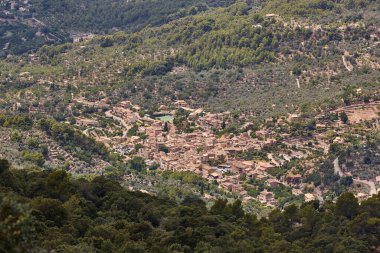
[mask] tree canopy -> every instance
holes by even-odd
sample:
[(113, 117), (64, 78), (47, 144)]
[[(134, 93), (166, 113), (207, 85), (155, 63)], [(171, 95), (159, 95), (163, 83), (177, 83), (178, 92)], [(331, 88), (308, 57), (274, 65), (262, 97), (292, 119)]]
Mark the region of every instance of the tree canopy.
[(343, 193), (336, 204), (328, 202), (322, 205), (317, 201), (306, 203), (301, 206), (291, 205), (282, 210), (277, 209), (271, 212), (268, 217), (259, 219), (255, 216), (244, 212), (240, 200), (231, 203), (226, 200), (218, 199), (209, 210), (203, 201), (194, 197), (187, 197), (179, 204), (168, 199), (164, 199), (139, 192), (128, 191), (115, 182), (102, 176), (97, 177), (91, 181), (75, 179), (63, 171), (40, 171), (14, 170), (10, 168), (6, 160), (1, 160), (2, 170), (0, 184), (0, 252), (39, 252), (43, 251), (70, 252), (294, 252), (348, 252), (369, 252), (374, 248), (379, 246), (380, 222), (380, 195), (375, 195), (359, 205), (356, 198), (351, 193)]

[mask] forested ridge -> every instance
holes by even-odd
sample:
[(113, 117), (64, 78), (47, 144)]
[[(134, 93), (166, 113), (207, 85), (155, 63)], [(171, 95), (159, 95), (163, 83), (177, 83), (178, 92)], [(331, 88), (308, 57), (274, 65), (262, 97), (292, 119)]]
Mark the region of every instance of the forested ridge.
[[(277, 1), (239, 1), (223, 8), (214, 8), (177, 18), (157, 26), (147, 26), (135, 32), (113, 30), (110, 35), (99, 36), (87, 41), (58, 45), (44, 46), (29, 56), (13, 56), (1, 61), (0, 77), (3, 84), (0, 89), (7, 93), (23, 90), (32, 90), (35, 97), (27, 101), (23, 99), (21, 108), (27, 107), (28, 101), (34, 100), (42, 101), (49, 114), (61, 121), (72, 116), (70, 110), (63, 110), (71, 100), (71, 93), (84, 95), (87, 99), (96, 100), (108, 97), (114, 102), (126, 98), (144, 107), (148, 112), (156, 110), (158, 105), (171, 100), (182, 99), (214, 111), (228, 110), (265, 117), (301, 109), (330, 108), (342, 102), (338, 95), (360, 86), (367, 92), (378, 83), (379, 50), (377, 25), (379, 18), (379, 1), (306, 1), (298, 0), (293, 2)], [(352, 67), (352, 71), (347, 70), (342, 61), (342, 56)], [(47, 1), (51, 9), (64, 7)], [(49, 93), (42, 92), (41, 83), (47, 86)], [(10, 106), (7, 99), (0, 101), (4, 107)], [(307, 10), (317, 15), (303, 14), (302, 9)], [(291, 12), (293, 4), (298, 12)], [(19, 77), (26, 72), (26, 77)], [(297, 78), (300, 84), (297, 88)]]
[(32, 12), (39, 18), (43, 20), (52, 22), (52, 26), (73, 31), (104, 33), (109, 32), (111, 28), (117, 29), (138, 30), (147, 25), (159, 25), (184, 16), (193, 15), (206, 10), (210, 7), (227, 6), (233, 3), (233, 0), (214, 1), (212, 0), (189, 0), (172, 0), (166, 1), (158, 0), (145, 0), (129, 1), (119, 0), (115, 1), (105, 0), (100, 0), (92, 1), (86, 0), (74, 1), (62, 0), (58, 1), (44, 0), (36, 0), (32, 6)]
[(360, 204), (352, 193), (343, 193), (338, 199), (336, 204), (328, 202), (322, 205), (316, 201), (306, 203), (299, 207), (294, 205), (288, 206), (283, 210), (273, 210), (267, 218), (259, 218), (243, 211), (239, 199), (233, 203), (220, 199), (215, 202), (211, 209), (207, 209), (204, 202), (193, 197), (185, 198), (182, 203), (178, 204), (168, 199), (159, 198), (138, 192), (131, 192), (123, 188), (117, 183), (102, 176), (97, 177), (90, 181), (74, 178), (63, 171), (13, 170), (7, 160), (0, 160), (0, 169), (0, 252), (146, 252), (305, 252), (375, 252), (375, 248), (379, 247), (380, 221), (380, 196), (376, 195)]
[(204, 12), (211, 8), (228, 6), (234, 2), (233, 0), (213, 1), (215, 0), (192, 0), (188, 1), (182, 0), (170, 0), (166, 1), (158, 0), (147, 0), (129, 1), (119, 0), (115, 1), (107, 0), (98, 0), (94, 1), (84, 0), (77, 1), (63, 0), (52, 0), (16, 1), (5, 0), (0, 3), (0, 57), (4, 57), (8, 54), (22, 54), (28, 52), (34, 51), (43, 45), (60, 44), (71, 41), (73, 33), (80, 33), (111, 34), (118, 30), (131, 31), (137, 31), (147, 26), (158, 26), (183, 17), (194, 15)]

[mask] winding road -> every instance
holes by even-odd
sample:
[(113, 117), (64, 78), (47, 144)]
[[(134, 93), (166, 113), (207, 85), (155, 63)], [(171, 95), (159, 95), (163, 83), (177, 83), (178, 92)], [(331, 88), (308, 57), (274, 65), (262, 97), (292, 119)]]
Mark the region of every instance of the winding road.
[(125, 129), (123, 132), (123, 137), (126, 137), (127, 135), (127, 133), (130, 127), (125, 121), (125, 120), (120, 117), (116, 116), (112, 114), (111, 110), (107, 111), (106, 110), (105, 115), (106, 117), (113, 118), (115, 120), (119, 121)]
[[(353, 178), (353, 182), (355, 183), (359, 183), (368, 185), (370, 190), (369, 193), (370, 195), (377, 194), (377, 193), (376, 187), (373, 181), (364, 180)], [(338, 158), (336, 158), (333, 163), (334, 165), (334, 170), (335, 174), (337, 174), (341, 177), (346, 175), (342, 170), (339, 164), (339, 162)], [(348, 174), (347, 176), (349, 176)]]

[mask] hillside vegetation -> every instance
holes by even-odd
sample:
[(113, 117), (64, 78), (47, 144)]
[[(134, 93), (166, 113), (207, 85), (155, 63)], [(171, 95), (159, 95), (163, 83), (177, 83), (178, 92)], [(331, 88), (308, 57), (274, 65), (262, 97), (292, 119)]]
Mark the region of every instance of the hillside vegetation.
[(374, 8), (378, 8), (372, 4), (376, 4), (376, 0), (294, 0), (290, 1), (274, 0), (269, 0), (271, 1), (266, 1), (263, 10), (268, 13), (274, 13), (285, 16), (290, 17), (302, 17), (314, 19), (318, 19), (322, 17), (328, 17), (333, 18), (334, 16), (336, 20), (349, 13), (355, 12), (359, 15), (362, 10), (369, 7)]
[(195, 198), (186, 198), (180, 205), (166, 199), (161, 199), (137, 192), (129, 192), (116, 183), (103, 177), (98, 177), (90, 181), (74, 179), (62, 171), (35, 171), (11, 170), (6, 160), (0, 160), (0, 234), (2, 239), (0, 243), (0, 252), (39, 252), (44, 251), (69, 252), (240, 252), (345, 252), (349, 248), (351, 252), (369, 252), (379, 245), (380, 209), (380, 198), (376, 195), (359, 205), (352, 193), (344, 193), (338, 199), (336, 204), (328, 203), (320, 207), (318, 202), (311, 202), (298, 207), (293, 205), (286, 207), (284, 211), (275, 210), (266, 218), (259, 220), (254, 216), (243, 213), (240, 200), (233, 203), (220, 199), (210, 209), (206, 208), (205, 203)]
[(38, 18), (46, 22), (50, 22), (52, 26), (71, 31), (93, 32), (100, 33), (109, 31), (111, 29), (120, 29), (137, 30), (147, 25), (159, 25), (184, 16), (191, 15), (204, 11), (210, 7), (226, 6), (234, 2), (232, 0), (215, 1), (211, 0), (201, 1), (203, 0), (177, 1), (171, 0), (167, 1), (159, 0), (147, 0), (127, 1), (119, 0), (115, 1), (107, 0), (100, 0), (94, 1), (84, 0), (76, 1), (62, 0), (58, 1), (46, 0), (37, 0), (32, 5), (32, 12)]
[(19, 1), (3, 0), (0, 6), (0, 253), (48, 252), (215, 253), (267, 253), (277, 252), (300, 253), (371, 253), (380, 251), (380, 196), (377, 192), (379, 172), (380, 52), (380, 1), (376, 0), (113, 0), (47, 0)]
[(81, 36), (85, 34), (109, 34), (118, 30), (137, 31), (147, 26), (154, 26), (161, 25), (176, 19), (206, 11), (210, 8), (222, 6), (227, 6), (233, 3), (233, 0), (216, 1), (210, 0), (173, 1), (151, 0), (126, 1), (122, 0), (115, 1), (107, 0), (99, 0), (95, 1), (83, 0), (78, 1), (62, 0), (57, 1), (55, 0), (15, 1), (5, 0), (0, 3), (0, 59), (8, 54), (20, 54), (33, 51), (45, 44), (60, 44), (71, 41), (75, 35)]
[[(350, 7), (345, 2), (317, 1), (332, 3), (333, 9), (327, 12), (337, 20), (333, 21), (319, 17), (315, 22), (306, 16), (296, 16), (293, 21), (279, 15), (265, 14), (271, 11), (282, 12), (268, 1), (259, 9), (256, 3), (237, 2), (226, 8), (210, 9), (204, 12), (177, 19), (157, 27), (148, 27), (136, 32), (117, 32), (111, 35), (96, 37), (90, 41), (43, 47), (34, 54), (28, 56), (12, 57), (0, 63), (2, 70), (0, 74), (4, 91), (9, 92), (28, 91), (29, 101), (42, 101), (54, 99), (59, 108), (66, 107), (72, 94), (84, 96), (89, 99), (96, 100), (107, 97), (115, 102), (125, 98), (144, 106), (147, 111), (155, 111), (160, 104), (177, 99), (184, 99), (191, 104), (215, 111), (229, 110), (261, 117), (283, 114), (287, 112), (318, 110), (335, 106), (341, 103), (341, 97), (346, 91), (361, 87), (365, 93), (371, 93), (379, 83), (380, 54), (378, 44), (379, 33), (377, 28), (379, 4), (375, 1), (370, 1)], [(295, 6), (303, 6), (304, 1), (292, 1)], [(71, 117), (69, 109), (60, 118)], [(319, 9), (318, 5), (306, 9)], [(58, 110), (59, 115), (64, 111)]]

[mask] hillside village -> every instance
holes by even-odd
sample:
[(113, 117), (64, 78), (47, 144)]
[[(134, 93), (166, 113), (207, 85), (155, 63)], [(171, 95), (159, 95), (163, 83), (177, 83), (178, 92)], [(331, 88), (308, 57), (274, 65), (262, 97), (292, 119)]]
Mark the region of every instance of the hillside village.
[(0, 0), (0, 253), (37, 252), (228, 253), (380, 253), (380, 0), (53, 0)]
[[(41, 45), (60, 40), (60, 36), (45, 28), (45, 24), (34, 17), (31, 0), (19, 1), (6, 0), (1, 2), (0, 22), (8, 25), (21, 24), (14, 29), (28, 33), (3, 32), (0, 44), (6, 54), (2, 53), (1, 88), (5, 95), (0, 100), (2, 113), (23, 113), (43, 117), (50, 117), (79, 131), (104, 145), (127, 162), (136, 157), (142, 157), (150, 167), (162, 171), (190, 171), (206, 179), (212, 184), (246, 202), (257, 201), (269, 206), (283, 206), (290, 198), (304, 201), (333, 199), (346, 189), (353, 190), (360, 199), (365, 199), (378, 190), (380, 182), (379, 139), (379, 43), (380, 29), (371, 17), (351, 16), (332, 24), (322, 18), (319, 22), (287, 17), (273, 12), (245, 15), (243, 9), (238, 16), (248, 23), (232, 22), (226, 33), (212, 39), (218, 41), (241, 36), (243, 39), (221, 47), (209, 48), (208, 38), (226, 23), (225, 17), (235, 20), (233, 7), (226, 12), (216, 12), (210, 24), (202, 15), (167, 24), (160, 28), (148, 28), (136, 34), (117, 32), (107, 36), (95, 36), (90, 32), (70, 32), (70, 43), (57, 46), (47, 46), (19, 57), (7, 55), (14, 49), (10, 37), (15, 36), (25, 44), (30, 44), (26, 35), (37, 39)], [(23, 133), (23, 137), (40, 139), (40, 146), (48, 146), (47, 164), (63, 168), (75, 174), (102, 174), (111, 164), (97, 156), (92, 160), (91, 154), (82, 147), (76, 147), (52, 141), (43, 131), (33, 129)], [(176, 38), (190, 38), (200, 32), (199, 44), (202, 51), (193, 50), (192, 43), (174, 42)], [(219, 59), (218, 54), (208, 53), (223, 51), (223, 47), (234, 49), (238, 54), (231, 54), (231, 58)], [(1, 141), (4, 145), (10, 141), (11, 130), (5, 129)], [(187, 36), (187, 28), (194, 21), (196, 33)], [(9, 153), (25, 147), (25, 141), (20, 141)], [(371, 7), (368, 13), (375, 15), (375, 7)], [(202, 63), (196, 59), (207, 56)], [(256, 52), (249, 57), (245, 52)], [(176, 26), (184, 28), (177, 31)]]
[[(217, 130), (224, 129), (235, 119), (230, 112), (218, 113), (205, 112), (202, 108), (193, 109), (183, 100), (176, 101), (170, 106), (160, 105), (160, 111), (155, 113), (156, 117), (141, 114), (141, 107), (133, 104), (129, 101), (123, 101), (114, 106), (110, 105), (107, 100), (95, 101), (88, 101), (81, 97), (77, 101), (103, 111), (105, 117), (118, 123), (118, 135), (109, 134), (113, 130), (108, 128), (108, 136), (103, 134), (97, 118), (78, 118), (76, 124), (84, 133), (93, 137), (98, 141), (104, 143), (115, 152), (121, 155), (127, 160), (139, 155), (145, 159), (148, 165), (156, 165), (160, 170), (189, 171), (197, 174), (216, 184), (222, 189), (239, 197), (245, 202), (256, 200), (270, 207), (280, 206), (273, 190), (280, 188), (291, 189), (291, 194), (306, 201), (317, 199), (323, 202), (329, 189), (306, 181), (307, 177), (317, 169), (319, 157), (327, 155), (333, 144), (345, 144), (348, 132), (353, 130), (362, 132), (358, 136), (363, 136), (363, 132), (378, 131), (380, 125), (379, 116), (380, 102), (374, 101), (346, 106), (330, 112), (322, 114), (316, 117), (315, 128), (309, 136), (293, 136), (287, 131), (279, 131), (291, 123), (299, 119), (299, 115), (290, 113), (288, 118), (276, 119), (267, 119), (267, 126), (254, 131), (250, 122), (244, 124), (246, 131), (236, 134), (226, 132), (222, 134), (218, 134)], [(356, 194), (360, 199), (365, 199), (378, 191), (380, 184), (380, 168), (377, 160), (372, 175), (365, 181), (361, 180), (361, 173), (352, 172), (343, 165), (344, 170), (340, 170), (338, 161), (334, 166), (335, 173), (342, 177), (353, 177), (353, 187)], [(271, 172), (287, 163), (298, 161), (280, 176), (276, 176)], [(348, 117), (348, 123), (344, 123), (338, 119), (331, 121), (325, 115), (341, 115), (343, 111)], [(183, 130), (184, 120), (188, 128)], [(183, 121), (177, 122), (181, 116)], [(280, 145), (284, 148), (276, 149)], [(248, 154), (261, 154), (252, 156)]]
[[(73, 126), (98, 142), (106, 145), (109, 149), (122, 157), (126, 162), (136, 157), (143, 157), (149, 167), (165, 171), (188, 171), (201, 176), (227, 193), (240, 198), (246, 203), (257, 201), (269, 207), (282, 207), (290, 199), (300, 201), (309, 201), (317, 199), (323, 201), (335, 198), (335, 192), (341, 191), (337, 184), (354, 191), (360, 200), (364, 200), (378, 191), (380, 183), (380, 162), (378, 156), (379, 108), (380, 104), (376, 92), (370, 97), (362, 95), (362, 89), (358, 88), (352, 93), (361, 98), (336, 109), (309, 116), (296, 112), (286, 116), (269, 118), (260, 123), (253, 115), (238, 114), (226, 111), (221, 113), (212, 113), (203, 108), (196, 107), (184, 100), (178, 100), (157, 107), (157, 111), (147, 113), (144, 108), (127, 100), (115, 101), (107, 97), (100, 99), (90, 99), (80, 94), (71, 93), (65, 109), (75, 116), (70, 118), (66, 123)], [(66, 169), (74, 174), (103, 174), (110, 164), (98, 158), (90, 163), (77, 158), (76, 150), (66, 150), (43, 136), (41, 144), (49, 147), (48, 163)], [(23, 110), (35, 115), (49, 115), (46, 104), (50, 103), (51, 96), (32, 103), (27, 107), (20, 103), (14, 103), (12, 110), (17, 111)], [(366, 147), (369, 135), (374, 135), (375, 149), (368, 148), (353, 150), (351, 159), (331, 152), (338, 147)], [(322, 161), (332, 158), (329, 171), (338, 176), (327, 182), (320, 183), (327, 177), (319, 171)], [(24, 93), (23, 99), (35, 100), (33, 93)], [(123, 179), (129, 181), (137, 181), (131, 174)], [(19, 75), (27, 80), (30, 75), (26, 72)], [(141, 184), (152, 184), (152, 181), (141, 180)], [(371, 162), (363, 161), (368, 156)], [(214, 198), (208, 194), (205, 198)], [(344, 121), (343, 114), (348, 118)], [(53, 83), (47, 89), (52, 89)], [(30, 136), (36, 135), (31, 131)], [(347, 179), (349, 184), (343, 183)]]

